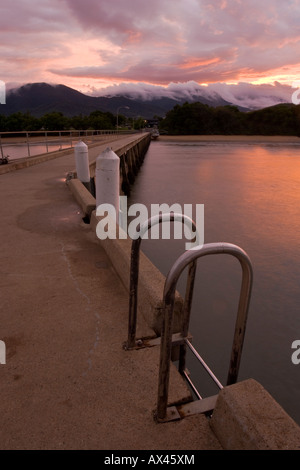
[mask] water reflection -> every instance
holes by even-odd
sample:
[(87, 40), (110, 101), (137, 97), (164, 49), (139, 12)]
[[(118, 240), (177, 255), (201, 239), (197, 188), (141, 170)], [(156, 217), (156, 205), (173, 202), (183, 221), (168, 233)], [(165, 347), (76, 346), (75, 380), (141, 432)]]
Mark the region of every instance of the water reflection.
[[(263, 385), (300, 424), (300, 407), (298, 398), (300, 391), (300, 367), (291, 363), (291, 344), (296, 339), (300, 339), (300, 241), (300, 149), (299, 145), (223, 143), (191, 143), (152, 142), (133, 189), (130, 202), (144, 203), (150, 209), (151, 203), (205, 204), (205, 242), (229, 242), (241, 246), (250, 256), (254, 269), (254, 286), (239, 379), (253, 377)], [(226, 379), (241, 278), (238, 262), (227, 257), (210, 257), (199, 262), (191, 323), (193, 342), (222, 381)], [(184, 249), (184, 241), (145, 240), (143, 250), (165, 275), (177, 257)], [(202, 392), (204, 378), (199, 376), (200, 389)], [(182, 292), (185, 284), (183, 279), (179, 287)], [(190, 369), (195, 369), (195, 365), (191, 362)], [(212, 393), (208, 384), (206, 391)]]

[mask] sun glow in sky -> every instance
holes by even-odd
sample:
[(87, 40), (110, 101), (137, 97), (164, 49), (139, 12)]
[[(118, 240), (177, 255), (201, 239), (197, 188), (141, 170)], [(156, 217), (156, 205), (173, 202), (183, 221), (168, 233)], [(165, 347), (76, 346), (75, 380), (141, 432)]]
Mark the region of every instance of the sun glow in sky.
[(149, 84), (166, 88), (171, 84), (192, 82), (210, 84), (218, 83), (237, 84), (243, 82), (261, 85), (276, 82), (289, 86), (300, 77), (300, 0), (259, 0), (150, 0), (113, 0), (15, 0), (11, 2), (0, 0), (0, 79), (9, 85), (39, 82), (43, 81), (54, 84), (65, 84), (85, 93), (98, 94), (104, 88), (126, 83)]

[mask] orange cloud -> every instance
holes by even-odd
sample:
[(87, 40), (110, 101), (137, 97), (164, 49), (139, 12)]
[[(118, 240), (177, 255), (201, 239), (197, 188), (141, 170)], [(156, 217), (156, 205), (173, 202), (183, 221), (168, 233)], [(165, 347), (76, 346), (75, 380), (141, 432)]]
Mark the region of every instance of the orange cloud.
[(218, 57), (211, 59), (201, 59), (193, 58), (189, 59), (179, 66), (179, 68), (184, 69), (196, 68), (198, 67), (210, 65), (216, 63), (221, 62), (222, 59)]

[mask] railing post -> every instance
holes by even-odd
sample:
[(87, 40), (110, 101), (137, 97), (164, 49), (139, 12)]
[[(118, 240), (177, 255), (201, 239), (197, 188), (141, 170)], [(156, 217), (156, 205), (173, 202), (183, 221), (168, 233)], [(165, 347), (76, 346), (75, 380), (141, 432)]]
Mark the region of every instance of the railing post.
[[(183, 318), (182, 325), (182, 336), (187, 338), (188, 334), (192, 302), (197, 265), (197, 261), (193, 261), (189, 266), (185, 295), (183, 309), (182, 320)], [(184, 373), (186, 366), (186, 345), (185, 343), (181, 345), (180, 344), (179, 361), (178, 369), (181, 374), (185, 374)]]
[(29, 136), (27, 131), (26, 133), (26, 137), (28, 152), (28, 157), (30, 157), (30, 151)]
[(48, 151), (48, 143), (47, 136), (47, 132), (45, 132), (45, 139), (46, 151), (48, 154), (49, 149)]
[(168, 401), (168, 393), (170, 373), (170, 365), (172, 350), (172, 322), (174, 303), (174, 296), (172, 296), (171, 303), (165, 306), (164, 313), (165, 317), (163, 325), (161, 340), (161, 350), (159, 368), (159, 380), (157, 406), (157, 420), (163, 420), (166, 416), (167, 407)]
[(1, 134), (0, 137), (0, 144), (1, 154), (1, 158), (4, 159), (4, 156), (2, 144)]

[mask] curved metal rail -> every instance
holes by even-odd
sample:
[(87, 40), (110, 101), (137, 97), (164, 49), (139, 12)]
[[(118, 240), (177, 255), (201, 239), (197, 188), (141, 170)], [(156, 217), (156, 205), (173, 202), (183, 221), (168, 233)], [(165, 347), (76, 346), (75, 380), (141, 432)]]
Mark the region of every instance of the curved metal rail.
[[(195, 263), (198, 258), (208, 255), (219, 254), (228, 254), (236, 257), (239, 261), (242, 268), (242, 281), (233, 342), (227, 380), (227, 385), (235, 383), (237, 379), (240, 363), (245, 333), (253, 280), (253, 272), (251, 262), (245, 251), (235, 245), (227, 243), (211, 243), (188, 251), (182, 254), (173, 265), (166, 279), (163, 297), (165, 313), (165, 316), (161, 340), (159, 375), (157, 410), (157, 418), (160, 422), (166, 420), (167, 412), (168, 394), (172, 341), (172, 325), (174, 304), (176, 287), (179, 277), (187, 266)], [(187, 338), (187, 334), (188, 324), (185, 324), (181, 334), (182, 340), (181, 353), (179, 363), (179, 370), (183, 373), (185, 365), (185, 346), (191, 346)], [(221, 389), (223, 387), (199, 355), (202, 364), (209, 374)], [(193, 278), (189, 281), (193, 286)], [(185, 316), (189, 319), (189, 311)]]
[[(128, 330), (128, 339), (124, 346), (125, 349), (132, 349), (138, 347), (139, 343), (136, 339), (137, 310), (138, 300), (138, 289), (139, 267), (139, 259), (141, 242), (143, 237), (152, 226), (165, 222), (173, 222), (177, 221), (188, 225), (189, 228), (192, 228), (192, 233), (198, 234), (196, 226), (193, 220), (184, 214), (178, 213), (164, 213), (150, 218), (142, 224), (140, 228), (139, 237), (132, 241), (131, 254), (130, 279), (129, 315)], [(190, 311), (196, 268), (196, 261), (191, 261), (189, 269), (190, 275), (187, 282), (186, 293), (183, 310), (184, 312), (183, 316), (184, 330), (186, 329), (185, 324), (188, 328), (189, 318), (186, 317)]]

